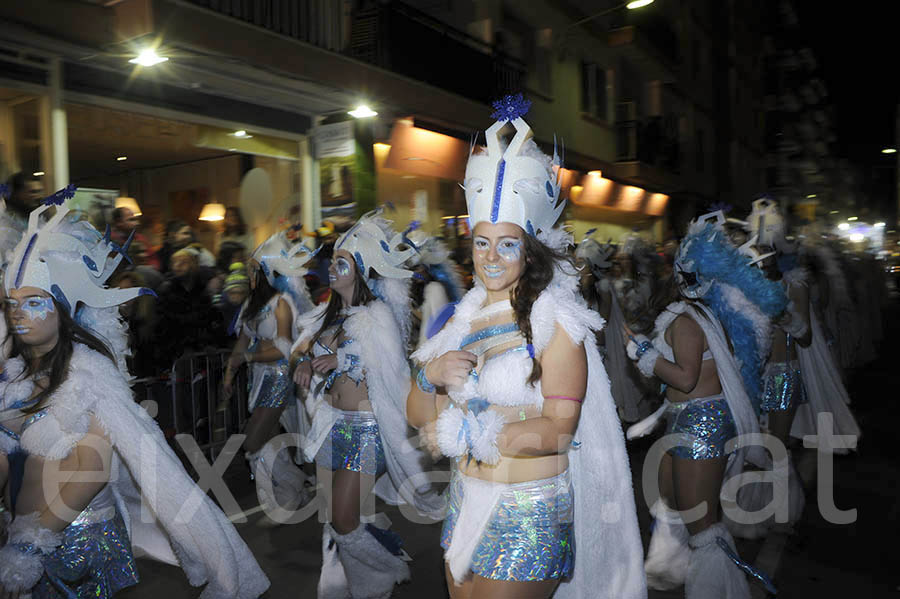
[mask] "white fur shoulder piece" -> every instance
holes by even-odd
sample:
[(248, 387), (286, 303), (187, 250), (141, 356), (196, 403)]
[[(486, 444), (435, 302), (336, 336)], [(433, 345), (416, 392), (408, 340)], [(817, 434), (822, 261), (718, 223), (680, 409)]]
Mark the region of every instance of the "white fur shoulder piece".
[(476, 286), (465, 294), (458, 304), (453, 316), (440, 331), (421, 345), (417, 351), (412, 354), (412, 359), (423, 364), (449, 351), (458, 350), (460, 344), (470, 328), (472, 316), (479, 311), (486, 298), (486, 290), (480, 286)]
[(540, 353), (549, 343), (555, 331), (556, 323), (561, 327), (575, 344), (581, 344), (592, 331), (602, 330), (605, 325), (603, 318), (596, 312), (590, 309), (572, 289), (556, 285), (551, 285), (544, 290), (533, 304), (530, 317), (533, 335), (533, 343), (536, 353)]
[(75, 344), (66, 380), (48, 400), (46, 414), (38, 419), (21, 434), (21, 446), (29, 453), (53, 460), (64, 459), (88, 431), (95, 406), (102, 401), (132, 401), (130, 389), (115, 365), (104, 356), (80, 344)]

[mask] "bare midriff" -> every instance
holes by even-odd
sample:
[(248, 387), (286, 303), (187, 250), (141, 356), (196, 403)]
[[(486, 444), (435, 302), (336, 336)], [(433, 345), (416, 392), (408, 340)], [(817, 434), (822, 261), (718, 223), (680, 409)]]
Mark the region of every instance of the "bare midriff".
[[(326, 401), (334, 408), (345, 411), (372, 411), (372, 405), (369, 399), (367, 385), (365, 381), (356, 382), (345, 373), (336, 378), (331, 388), (325, 395)], [(323, 335), (320, 339), (321, 343), (336, 352), (338, 345), (346, 339), (341, 329), (334, 335)]]

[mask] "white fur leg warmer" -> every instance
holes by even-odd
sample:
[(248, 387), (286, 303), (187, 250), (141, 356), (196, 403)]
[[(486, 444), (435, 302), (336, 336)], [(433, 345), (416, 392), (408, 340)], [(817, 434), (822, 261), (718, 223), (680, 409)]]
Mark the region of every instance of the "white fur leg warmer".
[(62, 541), (62, 534), (39, 526), (39, 514), (35, 513), (17, 516), (10, 524), (8, 530), (8, 542), (0, 551), (0, 583), (9, 592), (19, 592), (31, 589), (40, 579), (44, 571), (41, 555), (51, 553)]
[(339, 558), (348, 583), (350, 594), (353, 599), (386, 599), (390, 597), (395, 584), (408, 580), (410, 575), (409, 567), (402, 557), (393, 554), (367, 530), (365, 524), (361, 524), (355, 530), (345, 535), (338, 534), (332, 530), (333, 537), (337, 544)]
[(655, 518), (653, 531), (644, 565), (648, 588), (656, 590), (670, 590), (683, 585), (691, 554), (688, 542), (690, 536), (679, 514), (660, 499), (650, 508), (651, 515)]
[(324, 524), (322, 545), (323, 563), (317, 588), (317, 599), (350, 599), (350, 593), (348, 583), (339, 556), (338, 546), (334, 538), (335, 533), (330, 524)]
[[(255, 454), (247, 454), (255, 480), (258, 499), (267, 512), (293, 512), (307, 499), (307, 490), (303, 487), (307, 477), (303, 471), (294, 464), (286, 447), (272, 439)], [(270, 517), (275, 514), (269, 513)]]
[(717, 523), (690, 538), (689, 543), (693, 550), (690, 557), (685, 584), (685, 599), (750, 599), (750, 592), (744, 571), (739, 568), (719, 544), (719, 539), (723, 540), (736, 556), (736, 551), (733, 539), (723, 524)]

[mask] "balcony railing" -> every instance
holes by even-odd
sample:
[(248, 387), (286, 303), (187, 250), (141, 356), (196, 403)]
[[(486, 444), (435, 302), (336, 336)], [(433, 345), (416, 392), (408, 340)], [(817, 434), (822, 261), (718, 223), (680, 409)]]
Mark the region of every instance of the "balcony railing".
[(680, 173), (680, 148), (677, 133), (676, 118), (671, 115), (637, 119), (635, 105), (632, 101), (617, 105), (616, 117), (617, 161), (624, 162), (637, 161), (665, 169), (673, 173)]
[(312, 0), (188, 0), (197, 5), (334, 52), (338, 52), (477, 101), (486, 103), (507, 93), (521, 91), (525, 75), (525, 64), (499, 51), (490, 45), (401, 2), (373, 3), (370, 7), (354, 11), (352, 15), (344, 14), (344, 2)]

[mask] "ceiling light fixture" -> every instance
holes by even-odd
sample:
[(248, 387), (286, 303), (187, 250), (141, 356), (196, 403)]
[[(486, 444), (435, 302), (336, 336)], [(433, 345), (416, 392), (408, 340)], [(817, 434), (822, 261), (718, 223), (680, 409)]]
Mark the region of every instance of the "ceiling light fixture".
[(364, 104), (360, 104), (356, 109), (347, 112), (356, 119), (363, 118), (373, 117), (379, 114)]
[(141, 51), (137, 57), (130, 60), (127, 62), (146, 67), (151, 67), (155, 65), (169, 60), (167, 57), (159, 56), (154, 48), (148, 48)]
[(892, 154), (897, 152), (897, 149), (893, 148), (886, 148), (881, 151), (884, 154)]
[(127, 160), (127, 156), (120, 156), (116, 158), (116, 160), (122, 162), (120, 161), (125, 161)]
[(220, 203), (207, 203), (203, 208), (199, 217), (199, 220), (211, 222), (224, 220), (226, 209), (224, 205)]
[(37, 177), (44, 176), (46, 172), (42, 171), (35, 171), (34, 173), (33, 171), (33, 176)]

